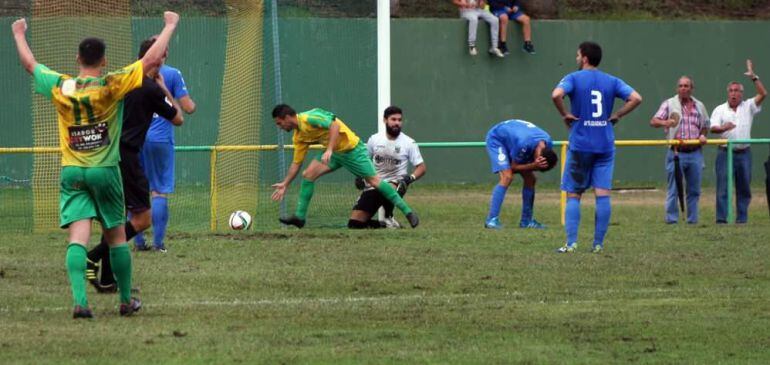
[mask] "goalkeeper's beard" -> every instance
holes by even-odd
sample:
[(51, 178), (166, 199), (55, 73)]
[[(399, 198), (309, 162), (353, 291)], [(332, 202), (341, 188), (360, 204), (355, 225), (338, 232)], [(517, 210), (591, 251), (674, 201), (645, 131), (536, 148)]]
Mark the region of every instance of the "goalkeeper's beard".
[(401, 133), (401, 129), (400, 127), (396, 127), (386, 126), (386, 132), (389, 136), (393, 138), (397, 138), (400, 134)]

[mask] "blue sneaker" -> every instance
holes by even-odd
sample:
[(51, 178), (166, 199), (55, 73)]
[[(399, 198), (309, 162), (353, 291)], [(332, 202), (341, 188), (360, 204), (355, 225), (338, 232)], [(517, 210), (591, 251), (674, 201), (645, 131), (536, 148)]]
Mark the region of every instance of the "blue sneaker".
[(591, 252), (592, 253), (600, 253), (603, 249), (603, 245), (601, 244), (594, 244), (592, 249)]
[(484, 227), (490, 229), (502, 229), (502, 225), (499, 221), (499, 217), (494, 217), (487, 220), (486, 221)]
[(520, 228), (542, 229), (546, 229), (546, 226), (540, 223), (533, 219), (529, 221), (521, 221), (519, 225)]
[(576, 251), (577, 243), (572, 243), (570, 244), (566, 244), (555, 251), (558, 253), (572, 253)]

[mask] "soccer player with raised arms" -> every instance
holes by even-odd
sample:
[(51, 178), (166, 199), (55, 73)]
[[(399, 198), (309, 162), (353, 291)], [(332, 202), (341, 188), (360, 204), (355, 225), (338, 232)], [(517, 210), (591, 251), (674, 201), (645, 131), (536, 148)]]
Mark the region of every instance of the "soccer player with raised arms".
[[(603, 248), (604, 238), (608, 228), (611, 213), (610, 194), (613, 174), (615, 150), (613, 125), (621, 118), (637, 107), (642, 102), (642, 97), (621, 79), (598, 70), (602, 55), (601, 47), (593, 42), (583, 42), (578, 47), (576, 60), (579, 70), (564, 77), (552, 92), (552, 100), (570, 131), (569, 138), (569, 145), (561, 187), (567, 194), (566, 219), (565, 227), (567, 239), (565, 245), (556, 251), (562, 253), (574, 252), (577, 246), (577, 240), (580, 217), (580, 200), (583, 192), (592, 186), (596, 194), (595, 232), (592, 252), (600, 252)], [(624, 100), (625, 104), (616, 113), (612, 113), (615, 97)], [(570, 97), (571, 113), (566, 110), (563, 100), (565, 95)]]
[(271, 198), (276, 201), (282, 200), (289, 185), (299, 172), (311, 144), (322, 144), (325, 148), (324, 152), (316, 156), (302, 174), (302, 181), (296, 210), (293, 216), (279, 218), (281, 223), (301, 228), (305, 225), (308, 206), (313, 195), (316, 179), (343, 166), (354, 175), (363, 178), (370, 186), (374, 186), (385, 198), (396, 206), (406, 217), (413, 229), (420, 223), (418, 217), (400, 196), (393, 186), (379, 177), (372, 162), (369, 158), (365, 144), (361, 142), (359, 137), (331, 112), (318, 108), (299, 113), (287, 104), (280, 104), (273, 109), (272, 114), (277, 126), (286, 131), (293, 131), (294, 157), (284, 180), (272, 186), (275, 190)]
[(545, 228), (533, 218), (536, 179), (534, 171), (547, 171), (553, 168), (558, 162), (558, 157), (552, 149), (553, 143), (550, 135), (530, 122), (514, 119), (499, 123), (491, 128), (486, 137), (486, 145), (491, 164), (492, 172), (499, 174), (499, 182), (493, 190), (490, 202), (489, 213), (485, 222), (485, 228), (498, 229), (503, 228), (498, 218), (507, 190), (517, 172), (523, 178), (521, 219), (519, 224), (519, 228)]
[(159, 67), (164, 52), (179, 20), (179, 15), (172, 12), (164, 12), (165, 25), (157, 41), (140, 60), (119, 70), (102, 76), (102, 70), (106, 66), (105, 43), (98, 38), (86, 38), (80, 43), (77, 55), (79, 74), (75, 77), (58, 73), (37, 62), (26, 40), (26, 19), (20, 19), (11, 24), (21, 64), (34, 78), (34, 91), (52, 100), (57, 112), (62, 163), (60, 183), (60, 227), (70, 229), (66, 257), (66, 267), (72, 290), (74, 306), (73, 318), (90, 318), (94, 316), (88, 306), (86, 291), (86, 246), (90, 237), (92, 220), (96, 218), (101, 223), (108, 246), (113, 270), (118, 285), (121, 315), (130, 315), (141, 307), (141, 302), (131, 297), (132, 261), (124, 230), (125, 213), (123, 192), (119, 166), (119, 145), (123, 116), (123, 98), (128, 92), (141, 87), (145, 69)]

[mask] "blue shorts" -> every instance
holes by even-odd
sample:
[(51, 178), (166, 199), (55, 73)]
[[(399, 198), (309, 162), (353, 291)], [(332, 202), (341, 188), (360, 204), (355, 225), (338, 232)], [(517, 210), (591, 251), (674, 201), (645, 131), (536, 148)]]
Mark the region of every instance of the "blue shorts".
[(174, 170), (175, 166), (174, 161), (174, 145), (170, 143), (160, 142), (145, 142), (141, 155), (143, 167), (147, 178), (149, 181), (150, 190), (162, 194), (169, 194), (174, 192)]
[(505, 145), (492, 134), (494, 129), (488, 133), (486, 139), (486, 146), (491, 166), (491, 171), (494, 173), (498, 173), (503, 170), (511, 169), (511, 162), (509, 158), (509, 152)]
[(492, 10), (492, 14), (496, 17), (500, 18), (499, 17), (504, 14), (507, 14), (509, 19), (511, 19), (515, 20), (519, 18), (524, 15), (522, 8), (518, 1), (513, 4), (517, 7), (517, 11), (513, 12), (506, 12), (505, 9), (500, 9)]
[(565, 166), (565, 169), (561, 184), (561, 190), (571, 193), (581, 194), (590, 187), (610, 190), (612, 187), (612, 181), (614, 165), (614, 158), (615, 152), (597, 153), (568, 150)]

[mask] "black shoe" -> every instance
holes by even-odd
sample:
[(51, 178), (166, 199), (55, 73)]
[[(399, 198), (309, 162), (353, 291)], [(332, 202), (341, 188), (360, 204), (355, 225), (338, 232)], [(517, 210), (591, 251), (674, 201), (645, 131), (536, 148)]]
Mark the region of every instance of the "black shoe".
[(99, 264), (90, 260), (87, 260), (86, 277), (90, 284), (94, 286), (99, 292), (99, 277), (98, 279)]
[(142, 245), (136, 244), (134, 247), (136, 252), (143, 251), (150, 251), (151, 249), (152, 248), (146, 245)]
[(107, 294), (117, 293), (118, 289), (116, 283), (110, 283), (106, 284), (98, 283), (98, 282), (93, 286), (97, 289), (96, 290), (98, 293)]
[(86, 318), (93, 318), (93, 314), (91, 310), (89, 308), (85, 308), (80, 306), (75, 306), (73, 313), (73, 319)]
[(407, 213), (406, 218), (409, 222), (411, 227), (414, 228), (418, 226), (419, 224), (419, 219), (416, 213), (412, 212), (408, 214)]
[(506, 55), (510, 54), (509, 49), (508, 51), (507, 44), (505, 43), (500, 43), (498, 49), (505, 55)]
[(280, 222), (286, 225), (292, 225), (297, 227), (298, 228), (303, 228), (305, 224), (305, 220), (299, 218), (294, 215), (291, 215), (293, 216), (283, 218), (279, 218)]
[(527, 53), (531, 55), (537, 54), (536, 53), (533, 44), (530, 42), (525, 42), (522, 47), (522, 50)]
[(130, 316), (139, 311), (142, 307), (142, 303), (138, 298), (132, 297), (129, 304), (123, 303), (120, 306), (119, 312), (121, 316)]

